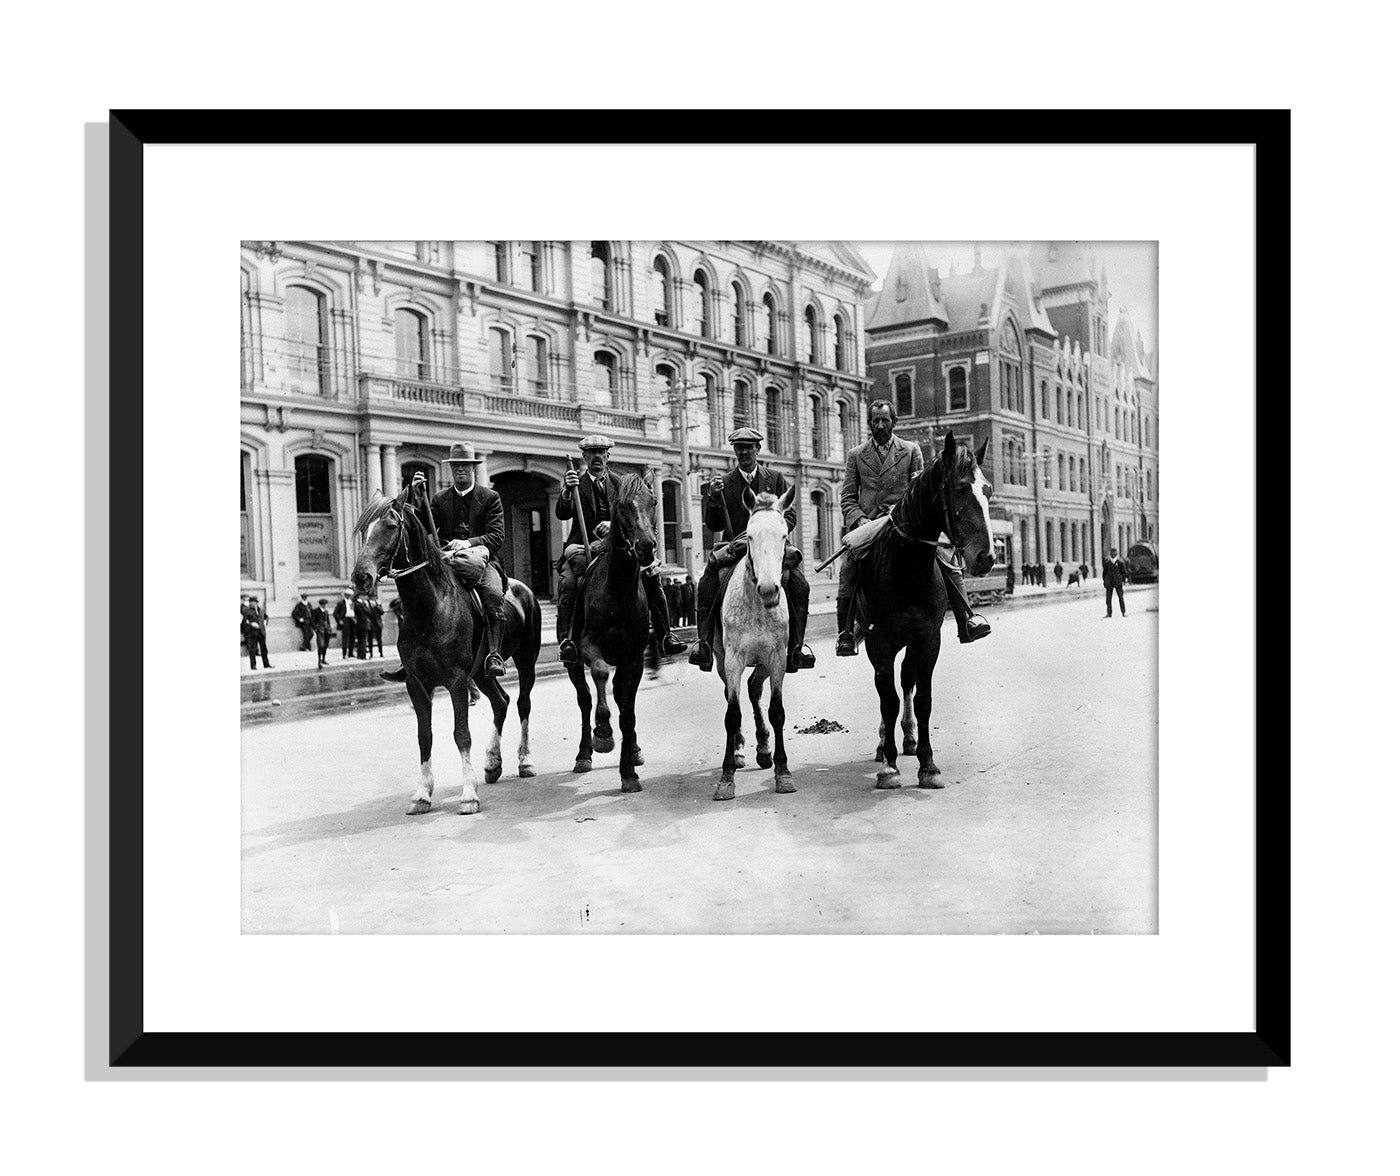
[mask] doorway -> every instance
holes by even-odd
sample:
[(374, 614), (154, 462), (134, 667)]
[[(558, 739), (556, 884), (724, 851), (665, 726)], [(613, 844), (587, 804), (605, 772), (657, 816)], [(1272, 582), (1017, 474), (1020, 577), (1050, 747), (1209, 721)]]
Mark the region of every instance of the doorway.
[(505, 516), (505, 540), (501, 556), (507, 574), (527, 585), (539, 599), (549, 599), (553, 592), (553, 571), (550, 535), (549, 492), (550, 482), (532, 473), (508, 472), (493, 475), (491, 485), (501, 497)]

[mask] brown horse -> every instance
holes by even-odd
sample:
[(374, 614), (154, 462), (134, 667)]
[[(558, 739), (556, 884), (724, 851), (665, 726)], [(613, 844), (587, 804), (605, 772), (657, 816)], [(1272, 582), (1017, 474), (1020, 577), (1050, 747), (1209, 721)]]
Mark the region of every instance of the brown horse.
[[(480, 811), (468, 720), (472, 680), (491, 703), (495, 728), (485, 761), (485, 783), (496, 783), (502, 772), (500, 744), (509, 698), (499, 680), (483, 673), (487, 626), (470, 592), (449, 569), (436, 542), (401, 495), (392, 500), (375, 495), (354, 528), (365, 536), (351, 579), (357, 588), (368, 592), (385, 573), (394, 577), (403, 609), (397, 646), (406, 674), (407, 689), (416, 714), (420, 757), (420, 781), (412, 796), (409, 816), (430, 811), (434, 785), (431, 763), (432, 735), (432, 695), (439, 686), (449, 691), (454, 707), (454, 738), (462, 758), (463, 790), (458, 812), (471, 815)], [(534, 777), (529, 745), (531, 698), (541, 640), (541, 614), (532, 592), (519, 581), (508, 580), (502, 654), (515, 662), (519, 681), (518, 711), (521, 727), (518, 764), (520, 777)]]
[[(635, 696), (643, 673), (645, 652), (649, 639), (649, 615), (641, 570), (655, 561), (656, 544), (652, 521), (655, 499), (645, 479), (635, 473), (621, 479), (602, 550), (590, 567), (578, 601), (582, 612), (579, 663), (568, 664), (568, 674), (574, 685), (581, 716), (581, 733), (574, 773), (591, 771), (593, 751), (608, 752), (615, 746), (606, 694), (609, 666), (615, 667), (613, 694), (618, 710), (622, 742), (619, 768), (623, 793), (642, 790), (634, 767), (644, 762), (635, 737)], [(585, 664), (591, 673), (597, 693), (596, 723), (590, 732), (589, 716), (592, 700), (585, 677)]]
[(918, 727), (919, 787), (942, 788), (929, 739), (932, 675), (941, 647), (941, 626), (948, 606), (946, 588), (934, 554), (940, 534), (946, 534), (974, 575), (985, 575), (992, 567), (989, 503), (990, 485), (980, 467), (986, 443), (974, 454), (948, 433), (940, 455), (912, 481), (908, 490), (891, 511), (891, 520), (864, 557), (859, 591), (866, 649), (881, 702), (881, 757), (884, 763), (877, 775), (877, 788), (900, 787), (894, 734), (900, 711), (900, 693), (895, 684), (894, 661), (901, 649), (907, 649), (901, 675), (905, 696), (905, 754), (909, 751), (908, 697), (913, 688), (913, 708)]

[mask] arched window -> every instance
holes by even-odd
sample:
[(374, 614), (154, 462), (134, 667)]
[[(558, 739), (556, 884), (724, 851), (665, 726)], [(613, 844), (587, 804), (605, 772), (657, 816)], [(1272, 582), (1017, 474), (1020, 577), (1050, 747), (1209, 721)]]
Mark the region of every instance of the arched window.
[(1081, 489), (1087, 493), (1089, 489), (1086, 473), (1085, 461), (1083, 457), (1078, 458), (1079, 474), (1079, 481)]
[(844, 457), (848, 449), (852, 447), (849, 430), (850, 414), (850, 406), (846, 400), (837, 400), (837, 457)]
[(963, 367), (958, 367), (950, 370), (948, 374), (948, 412), (967, 410), (968, 405), (967, 369)]
[(737, 380), (734, 386), (733, 399), (733, 427), (737, 429), (743, 427), (751, 427), (755, 424), (752, 409), (752, 391), (748, 383), (742, 380)]
[(1056, 407), (1056, 423), (1064, 423), (1064, 392), (1062, 387), (1057, 385), (1055, 401)]
[(771, 293), (764, 293), (763, 298), (764, 315), (767, 335), (766, 342), (766, 351), (770, 354), (775, 355), (779, 354), (779, 325), (776, 301)]
[(599, 351), (594, 353), (593, 360), (594, 382), (595, 388), (608, 403), (615, 403), (618, 395), (617, 368), (616, 358), (611, 352)]
[(488, 331), (489, 369), (490, 382), (493, 389), (502, 392), (511, 391), (513, 384), (513, 370), (514, 366), (510, 333), (503, 328), (493, 327)]
[(534, 396), (547, 396), (549, 389), (549, 367), (548, 342), (543, 336), (533, 335), (526, 338), (527, 389)]
[(809, 305), (804, 313), (807, 342), (807, 362), (814, 365), (821, 365), (821, 347), (818, 315), (815, 307)]
[(817, 459), (823, 460), (827, 457), (826, 438), (826, 415), (822, 397), (818, 395), (810, 395), (809, 400), (809, 409), (811, 416), (810, 433), (812, 456)]
[(594, 303), (603, 310), (611, 312), (616, 310), (612, 295), (611, 250), (608, 241), (592, 241), (591, 246), (591, 260), (592, 294)]
[(651, 298), (656, 324), (665, 327), (672, 326), (672, 287), (670, 267), (664, 256), (657, 256), (653, 262), (651, 280)]
[(328, 458), (315, 454), (297, 457), (294, 464), (299, 548), (299, 565), (301, 573), (333, 574), (333, 529), (331, 483), (331, 463)]
[(429, 350), (427, 317), (409, 309), (397, 309), (395, 313), (395, 346), (397, 365), (397, 374), (402, 378), (427, 381), (430, 377), (428, 360)]
[[(1022, 355), (1020, 338), (1012, 322), (1008, 319), (1003, 325), (999, 338), (999, 344), (1003, 357), (1002, 369), (1003, 379), (1003, 407), (1009, 410), (1025, 413), (1024, 392), (1021, 379), (1021, 365)], [(1042, 397), (1044, 397), (1044, 383), (1042, 383)]]
[(1115, 439), (1121, 439), (1121, 429), (1120, 410), (1116, 405), (1113, 410), (1113, 431)]
[(779, 389), (770, 387), (766, 392), (766, 429), (767, 445), (770, 452), (776, 454), (783, 454), (782, 399)]
[(912, 382), (909, 373), (900, 373), (895, 378), (894, 385), (896, 414), (901, 417), (908, 417), (914, 414), (914, 406)]
[(837, 312), (833, 318), (834, 354), (834, 365), (837, 370), (847, 371), (846, 325), (844, 316)]
[(810, 492), (811, 516), (813, 521), (812, 534), (812, 555), (814, 563), (819, 563), (826, 558), (828, 542), (828, 525), (825, 495), (820, 489)]
[(712, 333), (711, 318), (711, 295), (707, 276), (704, 270), (697, 270), (694, 274), (694, 281), (696, 288), (699, 305), (699, 333), (705, 337), (711, 337)]
[(302, 286), (290, 286), (287, 292), (284, 305), (285, 329), (288, 351), (288, 370), (293, 383), (303, 391), (323, 394), (326, 387), (327, 364), (325, 300), (321, 294)]
[(733, 328), (734, 342), (740, 346), (747, 346), (747, 302), (743, 286), (738, 281), (732, 284), (733, 300)]

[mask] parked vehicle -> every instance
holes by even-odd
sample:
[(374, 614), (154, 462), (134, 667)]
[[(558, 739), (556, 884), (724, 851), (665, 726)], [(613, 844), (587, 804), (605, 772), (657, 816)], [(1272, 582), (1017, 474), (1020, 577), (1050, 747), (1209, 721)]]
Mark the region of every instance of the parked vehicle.
[(1156, 543), (1148, 541), (1134, 543), (1128, 548), (1127, 560), (1129, 579), (1135, 583), (1157, 582), (1159, 574), (1159, 557)]

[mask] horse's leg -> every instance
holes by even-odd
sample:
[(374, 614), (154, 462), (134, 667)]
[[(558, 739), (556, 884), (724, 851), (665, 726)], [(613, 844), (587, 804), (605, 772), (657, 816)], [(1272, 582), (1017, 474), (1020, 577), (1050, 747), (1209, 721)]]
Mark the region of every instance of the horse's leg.
[(493, 718), (492, 736), (485, 756), (484, 782), (493, 785), (499, 780), (502, 773), (501, 741), (504, 723), (509, 707), (509, 697), (499, 680), (488, 676), (482, 672), (475, 682), (491, 703)]
[(918, 738), (917, 751), (919, 763), (918, 786), (922, 788), (942, 788), (941, 774), (933, 759), (929, 731), (929, 723), (931, 712), (931, 681), (939, 650), (939, 635), (936, 630), (928, 647), (920, 650), (917, 666), (917, 692), (914, 703), (918, 724)]
[(520, 737), (518, 753), (518, 775), (522, 778), (534, 777), (536, 773), (532, 763), (529, 736), (529, 730), (531, 710), (531, 695), (536, 675), (536, 667), (533, 658), (518, 657), (516, 661), (519, 689), (517, 707), (520, 724)]
[(592, 703), (583, 667), (578, 663), (568, 665), (568, 675), (576, 689), (576, 698), (581, 717), (581, 730), (580, 741), (575, 763), (572, 770), (576, 773), (589, 772), (592, 767), (593, 742), (590, 727), (590, 714)]
[(480, 811), (480, 800), (477, 790), (476, 772), (471, 759), (471, 737), (469, 727), (469, 718), (471, 701), (470, 680), (462, 674), (449, 688), (454, 710), (454, 738), (462, 760), (462, 798), (457, 812), (462, 815), (473, 815)]
[(771, 745), (771, 731), (763, 715), (762, 700), (762, 693), (764, 682), (769, 680), (769, 669), (764, 666), (758, 666), (753, 669), (748, 682), (748, 694), (753, 713), (757, 740), (756, 761), (759, 768), (767, 768), (773, 766), (773, 757)]
[(614, 674), (614, 694), (618, 709), (618, 717), (621, 740), (620, 766), (621, 792), (628, 793), (641, 791), (641, 784), (635, 769), (636, 728), (635, 715), (635, 699), (644, 668), (644, 661), (639, 656), (634, 662), (618, 666)]
[[(596, 692), (595, 723), (592, 736), (594, 750), (605, 753), (612, 751), (615, 745), (614, 734), (611, 724), (611, 711), (608, 704), (606, 690), (609, 673), (606, 663), (598, 660), (593, 663), (591, 670)], [(617, 690), (616, 679), (614, 675), (614, 694)]]
[(722, 766), (721, 778), (716, 788), (713, 799), (717, 801), (732, 800), (735, 795), (734, 775), (736, 767), (741, 766), (736, 752), (742, 719), (740, 699), (740, 690), (742, 683), (743, 667), (739, 667), (725, 676), (726, 696), (726, 750)]
[(900, 709), (900, 696), (895, 684), (894, 669), (894, 659), (898, 651), (872, 650), (870, 655), (875, 668), (875, 684), (880, 697), (883, 740), (881, 751), (882, 765), (877, 774), (877, 788), (896, 788), (900, 786), (899, 772), (894, 737)]
[(420, 757), (420, 781), (411, 798), (411, 805), (406, 815), (419, 815), (431, 810), (431, 800), (434, 790), (434, 781), (431, 763), (432, 737), (432, 691), (420, 685), (411, 675), (407, 681), (407, 689), (414, 708), (417, 720)]
[(903, 755), (913, 755), (919, 750), (915, 737), (915, 719), (913, 705), (913, 697), (919, 665), (918, 660), (912, 650), (906, 649), (901, 667), (901, 677), (902, 709), (901, 724), (903, 736), (902, 751)]
[(785, 674), (785, 664), (770, 672), (770, 699), (768, 712), (771, 723), (774, 748), (773, 761), (775, 773), (775, 793), (795, 793), (796, 788), (789, 770), (784, 741), (785, 723), (785, 710), (782, 697)]

